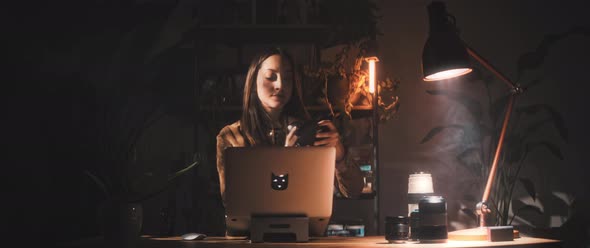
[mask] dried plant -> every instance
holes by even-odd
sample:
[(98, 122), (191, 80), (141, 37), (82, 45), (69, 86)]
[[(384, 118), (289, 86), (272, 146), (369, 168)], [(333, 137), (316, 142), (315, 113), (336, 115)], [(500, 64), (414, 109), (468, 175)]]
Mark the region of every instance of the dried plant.
[[(348, 118), (352, 118), (351, 113), (354, 107), (361, 106), (372, 106), (372, 95), (369, 91), (367, 80), (369, 76), (365, 61), (369, 39), (364, 39), (359, 41), (346, 44), (342, 46), (341, 50), (337, 53), (332, 61), (316, 68), (304, 67), (304, 75), (318, 82), (322, 83), (322, 93), (319, 97), (321, 102), (325, 104), (329, 109), (331, 114), (335, 115), (334, 106), (335, 99), (330, 99), (329, 95), (330, 84), (335, 82), (331, 79), (336, 79), (345, 80), (348, 86), (343, 105), (341, 110), (345, 113)], [(399, 109), (399, 98), (396, 94), (400, 83), (397, 79), (393, 80), (387, 77), (383, 80), (378, 80), (377, 84), (379, 95), (378, 103), (379, 113), (379, 117), (381, 121), (388, 121)]]

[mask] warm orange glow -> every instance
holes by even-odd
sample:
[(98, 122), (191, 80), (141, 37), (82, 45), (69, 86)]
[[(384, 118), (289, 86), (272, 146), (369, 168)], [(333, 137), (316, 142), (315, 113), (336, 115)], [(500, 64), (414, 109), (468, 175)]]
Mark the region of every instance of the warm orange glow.
[(375, 77), (376, 79), (375, 72), (375, 62), (379, 61), (377, 57), (368, 57), (370, 58), (366, 58), (366, 60), (369, 64), (369, 92), (372, 94), (374, 94), (376, 85), (375, 84)]
[(464, 75), (469, 73), (473, 70), (470, 68), (460, 68), (458, 69), (453, 69), (444, 71), (429, 75), (424, 78), (424, 81), (436, 81), (441, 80), (448, 79)]
[(476, 227), (478, 228), (473, 228), (454, 231), (448, 233), (448, 239), (450, 240), (461, 241), (484, 241), (488, 240), (488, 229), (485, 227)]
[[(463, 244), (470, 244), (466, 242), (478, 242), (485, 241), (489, 240), (488, 227), (475, 227), (477, 228), (472, 228), (453, 231), (448, 233), (448, 241), (457, 241)], [(520, 232), (517, 230), (513, 230), (513, 239), (516, 240), (520, 238)]]
[(375, 93), (375, 61), (373, 60), (369, 60), (369, 91), (372, 95), (373, 94)]

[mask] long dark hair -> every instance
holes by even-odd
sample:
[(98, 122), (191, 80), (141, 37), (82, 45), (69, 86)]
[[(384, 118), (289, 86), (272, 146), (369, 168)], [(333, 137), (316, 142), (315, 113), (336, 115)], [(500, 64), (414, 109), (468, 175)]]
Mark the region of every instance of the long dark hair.
[(309, 119), (309, 115), (303, 103), (301, 89), (301, 83), (295, 65), (293, 58), (285, 51), (280, 48), (271, 48), (265, 50), (254, 57), (249, 67), (244, 87), (242, 114), (240, 126), (245, 137), (251, 146), (262, 144), (270, 144), (271, 142), (267, 134), (271, 127), (271, 122), (260, 101), (257, 94), (257, 77), (261, 64), (268, 58), (273, 55), (280, 55), (281, 59), (289, 63), (293, 71), (293, 75), (292, 82), (294, 82), (293, 86), (292, 94), (289, 101), (284, 107), (281, 114), (283, 116), (291, 116), (303, 120)]

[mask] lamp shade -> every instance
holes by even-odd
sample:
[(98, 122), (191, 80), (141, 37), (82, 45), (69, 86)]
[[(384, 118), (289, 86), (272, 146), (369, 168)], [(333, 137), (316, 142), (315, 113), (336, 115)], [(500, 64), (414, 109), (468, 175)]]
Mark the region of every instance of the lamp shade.
[(428, 81), (436, 81), (464, 75), (472, 71), (467, 51), (462, 41), (459, 37), (454, 23), (454, 19), (447, 12), (444, 3), (435, 1), (428, 6), (430, 28), (428, 38), (425, 44), (422, 56), (422, 66), (423, 80)]

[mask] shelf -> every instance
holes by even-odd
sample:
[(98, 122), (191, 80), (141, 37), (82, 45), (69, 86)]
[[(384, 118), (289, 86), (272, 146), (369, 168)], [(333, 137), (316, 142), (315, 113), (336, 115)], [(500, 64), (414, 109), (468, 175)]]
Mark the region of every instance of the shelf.
[(248, 24), (244, 25), (203, 25), (193, 29), (189, 33), (187, 38), (192, 40), (205, 41), (209, 43), (244, 44), (251, 43), (304, 43), (327, 44), (331, 35), (329, 26), (325, 25), (259, 25)]

